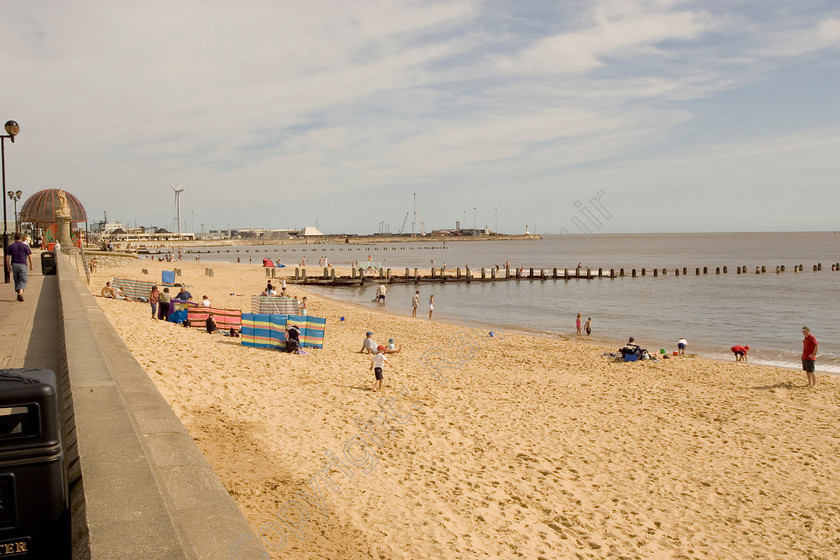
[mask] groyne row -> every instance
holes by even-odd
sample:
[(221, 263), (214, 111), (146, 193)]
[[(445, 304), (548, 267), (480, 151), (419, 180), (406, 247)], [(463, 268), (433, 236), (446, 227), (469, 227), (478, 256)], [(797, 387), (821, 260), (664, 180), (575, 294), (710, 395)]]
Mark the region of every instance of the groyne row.
[[(566, 268), (486, 268), (475, 270), (468, 267), (455, 269), (431, 268), (428, 274), (421, 273), (419, 268), (405, 268), (402, 274), (396, 274), (392, 268), (366, 269), (351, 269), (350, 276), (338, 274), (335, 268), (327, 267), (312, 276), (304, 267), (295, 268), (294, 276), (286, 278), (287, 282), (308, 285), (359, 285), (368, 282), (402, 283), (455, 282), (526, 280), (559, 280), (637, 277), (657, 277), (672, 274), (676, 276), (688, 276), (692, 274), (696, 276), (730, 274), (730, 266), (712, 268), (708, 267), (680, 268), (627, 269), (581, 268), (570, 269)], [(753, 269), (746, 266), (735, 266), (734, 274), (766, 274), (774, 269), (764, 266), (757, 266)], [(267, 278), (285, 276), (276, 273), (277, 268), (265, 268)], [(785, 265), (776, 265), (775, 274), (790, 272)], [(809, 270), (816, 272), (823, 270), (822, 263), (810, 265)], [(792, 267), (794, 273), (805, 272), (805, 265), (799, 264)], [(840, 263), (830, 264), (830, 271), (840, 271)], [(206, 274), (212, 276), (212, 269), (207, 269)]]

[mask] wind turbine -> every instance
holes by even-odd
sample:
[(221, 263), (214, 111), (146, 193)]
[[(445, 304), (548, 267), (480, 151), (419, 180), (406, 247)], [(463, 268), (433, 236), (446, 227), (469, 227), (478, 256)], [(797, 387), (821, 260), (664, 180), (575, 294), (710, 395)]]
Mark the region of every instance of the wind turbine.
[(175, 194), (175, 203), (177, 219), (177, 233), (181, 235), (181, 218), (180, 199), (180, 195), (183, 190), (183, 182), (176, 188), (170, 181), (169, 186), (174, 190)]

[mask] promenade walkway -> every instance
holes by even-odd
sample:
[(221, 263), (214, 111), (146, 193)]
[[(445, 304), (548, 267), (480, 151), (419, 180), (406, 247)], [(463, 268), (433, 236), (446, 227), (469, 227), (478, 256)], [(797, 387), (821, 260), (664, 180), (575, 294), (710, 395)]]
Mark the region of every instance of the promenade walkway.
[(40, 252), (33, 252), (34, 270), (29, 272), (29, 281), (25, 293), (24, 303), (17, 301), (12, 279), (8, 284), (0, 282), (0, 368), (42, 368), (57, 371), (59, 364), (58, 339), (58, 316), (56, 302), (57, 279), (55, 275), (43, 276), (41, 272)]

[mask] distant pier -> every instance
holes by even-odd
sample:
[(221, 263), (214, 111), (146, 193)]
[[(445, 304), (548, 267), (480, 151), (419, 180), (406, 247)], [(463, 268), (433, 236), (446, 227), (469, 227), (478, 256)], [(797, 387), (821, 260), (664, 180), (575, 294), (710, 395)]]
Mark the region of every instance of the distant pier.
[[(342, 286), (362, 285), (367, 282), (396, 284), (401, 283), (461, 283), (521, 280), (584, 280), (667, 276), (693, 276), (731, 274), (766, 274), (772, 271), (776, 274), (805, 272), (805, 266), (799, 263), (788, 270), (784, 264), (773, 267), (759, 266), (753, 268), (738, 266), (733, 270), (726, 266), (716, 267), (631, 269), (577, 268), (491, 268), (472, 269), (468, 267), (451, 269), (439, 268), (426, 269), (422, 272), (417, 268), (395, 269), (391, 268), (367, 269), (352, 269), (349, 276), (339, 275), (334, 267), (318, 268), (314, 274), (304, 267), (296, 267), (294, 276), (286, 277), (287, 282), (296, 284)], [(265, 268), (267, 278), (275, 278), (277, 268)], [(823, 270), (822, 263), (809, 266), (808, 270), (815, 272)], [(840, 271), (840, 262), (829, 265), (832, 272)]]

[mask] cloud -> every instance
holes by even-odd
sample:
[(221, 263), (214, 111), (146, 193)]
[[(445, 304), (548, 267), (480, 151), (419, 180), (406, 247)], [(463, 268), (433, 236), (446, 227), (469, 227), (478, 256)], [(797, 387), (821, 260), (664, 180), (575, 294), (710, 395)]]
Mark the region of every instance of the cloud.
[(793, 28), (780, 33), (775, 37), (771, 44), (758, 49), (757, 53), (764, 56), (779, 57), (797, 57), (824, 49), (840, 47), (840, 18), (833, 17), (820, 20), (816, 25), (808, 28)]
[(542, 73), (553, 74), (567, 72), (580, 72), (594, 69), (606, 65), (605, 59), (631, 49), (676, 40), (685, 41), (697, 39), (704, 33), (714, 28), (713, 19), (701, 12), (680, 11), (672, 12), (648, 12), (630, 2), (626, 4), (602, 4), (593, 9), (590, 22), (583, 29), (559, 33), (542, 39), (515, 55), (497, 57), (496, 62), (500, 70), (519, 73)]

